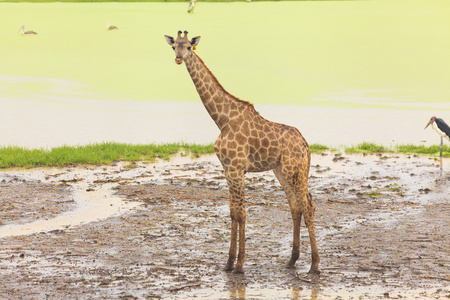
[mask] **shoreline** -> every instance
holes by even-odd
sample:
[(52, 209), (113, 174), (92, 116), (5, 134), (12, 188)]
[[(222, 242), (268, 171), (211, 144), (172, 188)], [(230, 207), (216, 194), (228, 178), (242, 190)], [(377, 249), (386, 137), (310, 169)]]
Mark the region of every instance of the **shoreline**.
[[(214, 155), (213, 143), (208, 145), (180, 143), (136, 145), (132, 144), (116, 143), (99, 143), (73, 147), (65, 146), (48, 149), (31, 149), (12, 146), (0, 147), (0, 170), (17, 169), (28, 169), (44, 167), (53, 168), (58, 168), (76, 166), (93, 167), (112, 166), (118, 163), (129, 163), (130, 169), (137, 163), (149, 164), (160, 160), (169, 162), (180, 157), (196, 157)], [(437, 160), (441, 160), (450, 157), (450, 146), (444, 145), (441, 158), (438, 154), (440, 150), (438, 145), (428, 147), (411, 145), (398, 145), (391, 147), (364, 142), (359, 144), (346, 147), (334, 148), (318, 144), (309, 145), (311, 154), (330, 155), (350, 155), (354, 154), (383, 156), (384, 155), (404, 155), (415, 156), (422, 155)]]

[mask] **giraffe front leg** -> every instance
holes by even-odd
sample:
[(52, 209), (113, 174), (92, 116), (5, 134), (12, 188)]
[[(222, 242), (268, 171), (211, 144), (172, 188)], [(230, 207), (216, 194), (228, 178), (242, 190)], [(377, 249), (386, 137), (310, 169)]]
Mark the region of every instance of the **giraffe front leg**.
[(237, 221), (232, 219), (231, 230), (231, 237), (229, 253), (228, 261), (224, 270), (228, 272), (233, 270), (234, 268), (234, 263), (236, 258), (237, 248), (237, 239), (238, 227), (238, 223)]
[(243, 269), (243, 265), (245, 261), (246, 256), (245, 249), (245, 213), (243, 219), (240, 216), (240, 221), (238, 221), (239, 227), (239, 248), (238, 259), (236, 265), (235, 272), (238, 273), (244, 273)]
[(233, 270), (234, 261), (236, 260), (238, 233), (239, 235), (239, 251), (237, 257), (238, 258), (235, 269), (235, 273), (243, 273), (243, 265), (245, 261), (245, 234), (246, 210), (244, 192), (244, 171), (236, 171), (232, 172), (225, 170), (226, 176), (230, 194), (230, 214), (232, 222), (231, 225), (231, 236), (229, 256), (225, 269), (227, 271)]

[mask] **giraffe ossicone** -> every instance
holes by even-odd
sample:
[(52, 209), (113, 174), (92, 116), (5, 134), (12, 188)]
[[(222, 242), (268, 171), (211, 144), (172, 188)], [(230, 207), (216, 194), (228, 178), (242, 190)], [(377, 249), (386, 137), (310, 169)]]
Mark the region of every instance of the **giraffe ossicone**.
[(230, 194), (231, 238), (229, 255), (225, 270), (242, 273), (245, 259), (245, 235), (246, 209), (244, 193), (245, 189), (245, 173), (273, 170), (284, 190), (290, 207), (293, 223), (293, 243), (292, 254), (288, 266), (293, 268), (299, 256), (300, 230), (300, 224), (303, 215), (309, 234), (312, 259), (310, 273), (319, 273), (319, 257), (315, 235), (314, 216), (315, 207), (309, 193), (307, 184), (310, 165), (310, 152), (309, 147), (299, 130), (294, 127), (269, 121), (262, 117), (255, 109), (252, 103), (240, 99), (227, 92), (197, 54), (193, 51), (193, 47), (199, 45), (200, 35), (188, 40), (186, 30), (181, 37), (182, 32), (178, 31), (177, 40), (165, 34), (165, 39), (175, 52), (177, 65), (184, 62), (204, 106), (220, 130), (220, 134), (214, 145), (214, 149), (223, 167)]

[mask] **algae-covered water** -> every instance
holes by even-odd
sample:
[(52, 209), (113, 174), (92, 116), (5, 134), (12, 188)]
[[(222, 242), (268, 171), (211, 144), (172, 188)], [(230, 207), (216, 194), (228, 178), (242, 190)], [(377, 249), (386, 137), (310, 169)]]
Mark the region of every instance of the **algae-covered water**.
[[(174, 63), (174, 54), (163, 38), (164, 34), (175, 35), (178, 30), (188, 30), (191, 36), (202, 36), (197, 52), (228, 91), (240, 98), (251, 101), (265, 117), (297, 126), (310, 142), (326, 144), (345, 144), (366, 141), (385, 143), (438, 143), (438, 137), (431, 131), (422, 131), (432, 114), (450, 121), (450, 62), (447, 58), (450, 47), (450, 2), (438, 0), (414, 0), (410, 1), (334, 1), (197, 3), (194, 15), (186, 13), (187, 3), (0, 3), (0, 145), (50, 146), (112, 140), (127, 142), (154, 142), (167, 141), (212, 142), (218, 132), (199, 102), (198, 96), (185, 68)], [(21, 25), (39, 33), (35, 36), (24, 36), (17, 33)], [(107, 21), (120, 28), (115, 31), (106, 31)]]

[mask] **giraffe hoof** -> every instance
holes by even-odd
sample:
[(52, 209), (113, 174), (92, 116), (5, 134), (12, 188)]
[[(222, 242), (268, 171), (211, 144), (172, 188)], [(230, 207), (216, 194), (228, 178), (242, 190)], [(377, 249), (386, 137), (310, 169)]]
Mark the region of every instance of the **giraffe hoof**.
[(230, 267), (231, 266), (226, 266), (223, 270), (227, 272), (229, 272), (233, 271), (233, 267), (232, 266)]
[(295, 269), (295, 267), (296, 269), (295, 264), (290, 264), (290, 263), (285, 266), (289, 269)]
[(315, 269), (311, 268), (308, 272), (308, 274), (312, 274), (319, 275), (321, 273), (319, 269)]
[(292, 269), (296, 268), (295, 267), (295, 265), (296, 261), (292, 261), (292, 260), (288, 262), (287, 267), (287, 268)]
[(235, 269), (234, 272), (236, 274), (244, 274), (244, 273), (243, 269)]

